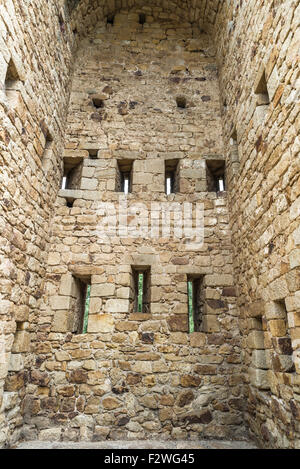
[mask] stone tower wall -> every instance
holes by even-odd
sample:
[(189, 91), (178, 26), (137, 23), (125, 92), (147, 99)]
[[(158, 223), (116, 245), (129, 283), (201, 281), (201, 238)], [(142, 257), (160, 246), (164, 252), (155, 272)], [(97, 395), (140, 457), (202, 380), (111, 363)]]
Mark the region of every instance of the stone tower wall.
[[(252, 1), (190, 0), (178, 1), (144, 0), (19, 1), (9, 0), (0, 6), (0, 174), (1, 180), (0, 283), (0, 446), (17, 441), (23, 435), (28, 438), (104, 438), (108, 435), (126, 437), (160, 434), (166, 437), (243, 436), (245, 428), (242, 413), (261, 446), (270, 447), (299, 447), (299, 29), (299, 8), (297, 0)], [(164, 164), (178, 159), (176, 185), (180, 193), (171, 197), (177, 204), (203, 202), (205, 211), (205, 243), (197, 253), (187, 253), (177, 241), (120, 240), (105, 248), (98, 243), (101, 224), (100, 203), (119, 201), (120, 169), (117, 159), (133, 166), (131, 203), (142, 202), (150, 209), (153, 202), (164, 203)], [(204, 331), (187, 334), (187, 275), (202, 275), (206, 300)], [(151, 317), (132, 316), (132, 266), (141, 262), (151, 269)], [(93, 284), (88, 334), (74, 335), (76, 320), (66, 313), (78, 309), (77, 287), (88, 280)], [(207, 193), (207, 164), (214, 168), (226, 156), (226, 196)], [(59, 192), (63, 173), (72, 174), (69, 192)], [(110, 31), (101, 21), (123, 9)], [(68, 104), (74, 58), (78, 47), (70, 110)], [(175, 98), (187, 97), (187, 109), (177, 110)], [(136, 25), (140, 11), (149, 17), (143, 28)], [(104, 101), (104, 108), (92, 108), (93, 95)], [(128, 27), (124, 28), (124, 12), (133, 8)], [(106, 74), (99, 73), (98, 60)], [(134, 67), (126, 67), (128, 58)]]
[[(300, 337), (299, 318), (300, 305), (299, 208), (300, 199), (299, 170), (299, 29), (300, 7), (297, 1), (271, 2), (251, 1), (234, 6), (224, 5), (218, 16), (216, 41), (220, 68), (220, 86), (223, 103), (224, 141), (226, 149), (229, 189), (230, 222), (234, 252), (235, 278), (237, 282), (246, 376), (249, 385), (248, 392), (247, 420), (261, 444), (271, 447), (299, 447), (300, 399), (299, 376), (300, 368), (299, 341)], [(263, 100), (263, 91), (258, 85), (264, 72), (270, 104)]]
[[(37, 320), (38, 333), (35, 340), (38, 360), (24, 399), (25, 431), (27, 435), (71, 439), (86, 438), (90, 439), (197, 438), (201, 437), (241, 438), (246, 435), (241, 414), (244, 408), (238, 318), (233, 273), (226, 193), (208, 192), (206, 161), (220, 161), (223, 152), (217, 70), (214, 48), (208, 35), (178, 20), (148, 13), (145, 25), (139, 25), (139, 9), (116, 14), (113, 25), (100, 22), (93, 33), (82, 44), (75, 67), (66, 131), (64, 160), (67, 167), (82, 165), (81, 179), (76, 188), (60, 191), (52, 222), (45, 297)], [(161, 215), (159, 205), (175, 208), (180, 215), (184, 203), (202, 204), (204, 212), (204, 244), (198, 248), (189, 248), (189, 241), (160, 232), (156, 237), (132, 234), (133, 227), (140, 231), (143, 222), (151, 217), (158, 220)], [(113, 221), (113, 212), (121, 197), (118, 180), (119, 167), (132, 161), (132, 190), (127, 199), (130, 223), (128, 235), (120, 238), (116, 231), (106, 240), (101, 235), (104, 218), (101, 211), (105, 201), (114, 205), (104, 217)], [(87, 334), (76, 334), (72, 306), (75, 295), (73, 288), (75, 277), (91, 281), (91, 299)], [(187, 283), (188, 275), (204, 277), (204, 304), (202, 327), (199, 332), (189, 333)], [(148, 284), (149, 308), (146, 313), (137, 313), (133, 300), (133, 267), (148, 268), (150, 277)], [(165, 165), (178, 159), (177, 182), (178, 192), (167, 196), (165, 192)], [(177, 97), (185, 97), (186, 108), (177, 107)], [(165, 226), (160, 219), (160, 230)]]

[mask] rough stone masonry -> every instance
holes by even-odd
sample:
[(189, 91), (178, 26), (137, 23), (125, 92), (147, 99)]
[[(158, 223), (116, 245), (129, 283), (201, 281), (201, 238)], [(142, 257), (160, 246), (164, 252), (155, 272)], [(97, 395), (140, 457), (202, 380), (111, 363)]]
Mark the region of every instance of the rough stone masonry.
[[(297, 1), (226, 1), (98, 0), (31, 2), (10, 0), (0, 7), (0, 175), (1, 179), (0, 320), (0, 446), (11, 445), (20, 440), (54, 441), (248, 439), (249, 435), (265, 448), (300, 448), (300, 290), (299, 219), (300, 211), (299, 158), (299, 28), (300, 8)], [(196, 222), (195, 206), (201, 208), (202, 240), (196, 245), (182, 228), (186, 208), (191, 208), (191, 224)], [(188, 289), (192, 284), (193, 327)], [(126, 203), (125, 227), (119, 210)], [(143, 303), (139, 308), (141, 279)], [(87, 299), (89, 315), (83, 316)]]

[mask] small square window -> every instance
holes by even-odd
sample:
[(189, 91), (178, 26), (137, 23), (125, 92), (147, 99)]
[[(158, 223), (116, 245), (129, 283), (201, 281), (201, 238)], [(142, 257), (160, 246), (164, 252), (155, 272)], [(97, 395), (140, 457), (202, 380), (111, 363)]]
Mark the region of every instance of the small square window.
[(207, 188), (208, 192), (222, 192), (226, 190), (225, 175), (225, 160), (206, 160), (207, 178)]
[(89, 149), (87, 150), (89, 154), (89, 159), (97, 159), (98, 157), (98, 149)]
[(107, 18), (107, 25), (111, 25), (112, 26), (114, 25), (115, 17), (112, 13), (111, 15), (108, 15)]

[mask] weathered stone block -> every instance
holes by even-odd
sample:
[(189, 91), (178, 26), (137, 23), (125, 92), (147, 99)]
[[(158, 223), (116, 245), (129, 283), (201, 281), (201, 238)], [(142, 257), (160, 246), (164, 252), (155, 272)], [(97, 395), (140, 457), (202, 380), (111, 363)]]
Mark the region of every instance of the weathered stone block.
[(121, 299), (109, 299), (106, 303), (105, 310), (109, 313), (128, 313), (129, 309), (129, 300)]
[(113, 332), (114, 328), (114, 317), (108, 314), (90, 314), (88, 320), (88, 333), (109, 333)]
[(270, 388), (269, 380), (267, 371), (259, 369), (249, 368), (249, 373), (250, 383), (254, 386), (260, 389), (264, 389), (266, 390)]
[(267, 363), (267, 359), (266, 352), (265, 350), (253, 350), (251, 360), (252, 366), (255, 368), (264, 369), (268, 369), (269, 367)]
[(69, 313), (68, 311), (55, 311), (53, 319), (52, 327), (52, 331), (55, 332), (67, 332), (71, 330), (71, 324), (70, 320)]
[(25, 322), (28, 320), (29, 316), (29, 307), (25, 305), (23, 305), (15, 308), (15, 315), (14, 315), (16, 323), (17, 322)]
[(206, 275), (205, 280), (206, 285), (209, 286), (232, 286), (233, 284), (233, 276), (230, 274), (209, 274), (211, 275)]
[(39, 436), (39, 440), (44, 441), (60, 441), (62, 432), (62, 428), (60, 427), (56, 427), (58, 428), (53, 428), (42, 430), (40, 431)]
[(248, 336), (247, 343), (248, 343), (248, 347), (252, 349), (259, 349), (263, 350), (265, 348), (264, 341), (264, 332), (262, 331), (251, 331)]
[(102, 284), (93, 284), (91, 287), (91, 297), (106, 297), (113, 296), (115, 293), (115, 285), (111, 283), (104, 283)]
[(70, 309), (70, 304), (71, 298), (68, 296), (54, 296), (50, 298), (50, 305), (53, 310), (66, 310)]
[(269, 322), (269, 325), (270, 331), (273, 337), (282, 337), (286, 335), (286, 321), (282, 319), (278, 319), (274, 320), (270, 320)]
[(188, 332), (189, 327), (188, 322), (188, 316), (187, 314), (185, 315), (177, 315), (173, 316), (169, 319), (168, 320), (168, 325), (170, 329), (170, 331), (174, 332), (175, 331)]
[(28, 352), (30, 349), (30, 333), (25, 331), (18, 331), (15, 333), (15, 337), (14, 342), (12, 347), (12, 351), (13, 353), (17, 353)]

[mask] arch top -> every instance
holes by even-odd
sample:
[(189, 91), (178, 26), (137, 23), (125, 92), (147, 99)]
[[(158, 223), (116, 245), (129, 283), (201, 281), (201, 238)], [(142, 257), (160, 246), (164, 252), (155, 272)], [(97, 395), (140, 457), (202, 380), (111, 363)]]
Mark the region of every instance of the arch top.
[(222, 0), (117, 0), (62, 0), (64, 8), (64, 15), (67, 22), (70, 22), (72, 30), (77, 32), (79, 37), (83, 37), (90, 33), (99, 21), (122, 10), (130, 10), (137, 7), (143, 13), (154, 17), (163, 19), (166, 14), (170, 17), (177, 18), (184, 21), (199, 25), (200, 28), (208, 32), (212, 31)]

